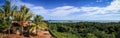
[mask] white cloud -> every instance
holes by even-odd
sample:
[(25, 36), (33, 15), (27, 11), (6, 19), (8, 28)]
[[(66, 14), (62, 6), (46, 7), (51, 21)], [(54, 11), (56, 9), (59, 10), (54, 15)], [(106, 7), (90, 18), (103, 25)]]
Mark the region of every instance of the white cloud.
[[(51, 9), (45, 9), (44, 7), (40, 6), (36, 6), (32, 4), (28, 3), (25, 3), (19, 0), (15, 1), (12, 1), (12, 3), (18, 6), (23, 5), (25, 5), (31, 9), (31, 11), (35, 13), (35, 14), (39, 14), (49, 16), (55, 17), (52, 19), (57, 19), (55, 18), (56, 16), (59, 20), (61, 18), (62, 20), (62, 18), (67, 19), (69, 18), (74, 19), (78, 19), (76, 20), (81, 19), (88, 19), (86, 20), (91, 19), (102, 19), (100, 18), (105, 19), (111, 20), (120, 19), (120, 18), (116, 16), (118, 16), (120, 16), (120, 12), (119, 14), (120, 10), (120, 0), (114, 0), (110, 3), (111, 4), (105, 7), (80, 7), (70, 6), (66, 6), (58, 7)], [(70, 15), (74, 13), (78, 14), (77, 15), (73, 16)], [(83, 14), (79, 14), (79, 13), (83, 12), (85, 12)], [(114, 16), (115, 16), (117, 17), (115, 19)], [(60, 18), (58, 18), (59, 16)]]
[(20, 6), (24, 5), (28, 7), (30, 7), (35, 6), (29, 3), (25, 3), (20, 0), (11, 0), (12, 5)]
[(112, 14), (117, 13), (118, 13), (119, 10), (120, 12), (120, 0), (115, 0), (112, 2), (111, 3), (109, 6), (103, 7), (82, 7), (81, 11), (82, 10), (84, 10), (82, 11), (87, 10), (85, 14), (83, 15), (92, 15), (99, 14), (103, 14), (114, 13)]
[(38, 6), (35, 7), (35, 6), (31, 8), (31, 11), (35, 12), (37, 14), (43, 14), (41, 13), (45, 14), (48, 13), (48, 9), (47, 11), (45, 8)]
[(47, 12), (47, 11), (44, 7), (40, 6), (36, 6), (32, 4), (28, 3), (25, 3), (20, 0), (13, 0), (11, 1), (12, 5), (15, 5), (19, 7), (23, 5), (24, 5), (29, 8), (30, 8), (30, 10), (36, 14), (48, 13)]
[(51, 14), (49, 15), (56, 16), (64, 16), (68, 15), (72, 13), (75, 13), (80, 11), (81, 10), (76, 7), (70, 6), (64, 6), (62, 7), (58, 7), (54, 9), (51, 10)]
[[(85, 12), (84, 14), (82, 14), (84, 16), (84, 15), (86, 16), (87, 15), (87, 16), (90, 16), (90, 15), (102, 14), (105, 15), (105, 14), (108, 14), (111, 13), (114, 14), (114, 13), (118, 13), (118, 11), (120, 11), (120, 0), (114, 0), (113, 2), (112, 1), (111, 4), (105, 7), (82, 7), (80, 8), (80, 7), (74, 7), (74, 6), (63, 6), (63, 7), (58, 7), (54, 9), (50, 9), (54, 11), (51, 12), (51, 15), (53, 15), (54, 16), (55, 15), (55, 16), (66, 16), (72, 13), (76, 13), (76, 12), (79, 12), (80, 13), (80, 12)], [(81, 15), (81, 14), (80, 15)]]

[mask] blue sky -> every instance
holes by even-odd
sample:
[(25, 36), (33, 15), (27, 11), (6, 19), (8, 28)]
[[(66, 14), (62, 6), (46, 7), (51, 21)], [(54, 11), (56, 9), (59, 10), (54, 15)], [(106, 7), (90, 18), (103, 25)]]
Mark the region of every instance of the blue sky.
[[(35, 13), (33, 14), (38, 14), (43, 16), (45, 20), (120, 20), (120, 0), (11, 0), (12, 4), (12, 5), (16, 5), (20, 7), (21, 5), (25, 5), (26, 7), (30, 8), (31, 12)], [(5, 0), (0, 0), (0, 5), (4, 4), (5, 2)]]

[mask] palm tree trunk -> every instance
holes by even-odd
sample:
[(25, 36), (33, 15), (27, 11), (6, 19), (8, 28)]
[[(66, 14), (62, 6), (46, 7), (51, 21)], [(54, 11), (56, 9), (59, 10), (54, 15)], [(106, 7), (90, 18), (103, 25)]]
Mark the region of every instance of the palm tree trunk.
[(10, 32), (12, 24), (10, 21), (7, 23), (10, 23), (8, 30), (8, 34), (10, 35)]
[(21, 29), (23, 29), (21, 31), (21, 35), (23, 35), (24, 28), (23, 25)]
[(36, 26), (36, 36), (37, 34), (37, 24)]
[(8, 33), (10, 36), (10, 25), (9, 27), (8, 31), (9, 29)]

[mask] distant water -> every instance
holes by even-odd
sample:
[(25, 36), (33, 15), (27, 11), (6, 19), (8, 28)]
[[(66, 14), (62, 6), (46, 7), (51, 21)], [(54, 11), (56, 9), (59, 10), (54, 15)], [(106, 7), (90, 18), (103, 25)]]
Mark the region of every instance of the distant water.
[(49, 22), (120, 22), (120, 20), (46, 20)]

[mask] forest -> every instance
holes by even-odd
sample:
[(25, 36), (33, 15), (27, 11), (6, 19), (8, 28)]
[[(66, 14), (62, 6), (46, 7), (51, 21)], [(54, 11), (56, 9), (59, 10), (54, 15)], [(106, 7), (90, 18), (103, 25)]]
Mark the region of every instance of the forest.
[(49, 29), (53, 36), (57, 38), (120, 38), (120, 23), (118, 22), (110, 22), (106, 23), (96, 22), (77, 22), (67, 23), (63, 22), (65, 23), (60, 22), (56, 23), (58, 22), (47, 22)]

